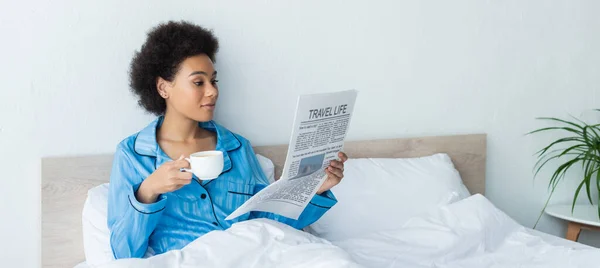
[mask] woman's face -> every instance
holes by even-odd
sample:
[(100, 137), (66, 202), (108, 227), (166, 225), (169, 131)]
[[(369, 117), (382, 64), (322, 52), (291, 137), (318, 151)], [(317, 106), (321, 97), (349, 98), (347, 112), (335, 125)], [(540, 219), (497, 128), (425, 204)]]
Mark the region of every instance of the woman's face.
[[(212, 60), (206, 54), (202, 54), (186, 58), (182, 63), (172, 82), (164, 81), (159, 81), (159, 94), (165, 94), (161, 91), (165, 91), (167, 107), (167, 113), (171, 110), (175, 111), (189, 118), (199, 122), (212, 121), (218, 96), (217, 73), (214, 69)], [(165, 83), (161, 89), (161, 82)]]

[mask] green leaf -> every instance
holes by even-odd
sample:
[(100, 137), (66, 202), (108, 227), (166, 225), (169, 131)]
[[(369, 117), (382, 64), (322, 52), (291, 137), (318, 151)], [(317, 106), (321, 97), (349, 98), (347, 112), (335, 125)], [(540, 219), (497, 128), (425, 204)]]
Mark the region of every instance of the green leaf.
[(560, 157), (560, 154), (552, 155), (555, 151), (560, 151), (560, 149), (559, 149), (552, 151), (553, 152), (547, 154), (542, 157), (539, 157), (539, 158), (534, 166), (534, 170), (536, 170), (534, 175), (534, 179), (540, 171), (548, 162), (552, 160)]
[(595, 148), (590, 148), (584, 153), (587, 160), (593, 161), (597, 163), (600, 163), (600, 156)]
[(566, 149), (564, 149), (564, 151), (561, 155), (567, 154), (569, 152), (575, 149), (577, 149), (583, 147), (588, 147), (588, 145), (586, 144), (577, 144), (579, 145), (575, 145), (570, 147)]
[[(535, 179), (538, 174), (545, 165), (550, 161), (557, 158), (561, 157), (561, 154), (555, 155), (551, 157), (546, 159), (541, 165), (539, 163), (548, 156), (550, 155), (548, 154), (538, 160), (534, 167), (534, 170), (536, 166), (537, 168), (536, 172), (535, 170), (534, 179)], [(587, 151), (582, 151), (582, 152), (578, 154), (574, 153), (568, 153), (564, 155), (577, 155), (577, 157), (582, 157), (586, 152)], [(561, 150), (555, 150), (551, 152), (559, 151)]]
[(565, 177), (566, 173), (564, 172), (559, 172), (554, 179), (550, 184), (553, 188), (557, 186), (560, 182)]
[[(596, 182), (599, 193), (600, 191), (600, 171), (597, 171), (596, 178)], [(599, 201), (597, 205), (598, 207), (598, 216), (600, 219), (600, 195), (598, 198), (598, 202)]]
[(599, 199), (599, 202), (597, 206), (598, 206), (598, 215), (600, 219), (600, 195), (598, 199)]
[[(600, 193), (600, 175), (597, 175), (596, 186), (597, 184), (597, 189)], [(598, 205), (598, 215), (600, 218), (600, 196), (599, 194), (598, 201), (599, 201), (597, 207)]]
[(568, 161), (560, 166), (559, 167), (555, 172), (551, 178), (550, 182), (553, 186), (554, 187), (563, 179), (565, 175), (567, 170), (575, 163), (583, 159), (580, 157), (578, 157)]
[[(554, 186), (547, 199), (542, 210), (539, 215), (533, 227), (533, 229), (535, 229), (541, 218), (544, 212), (548, 205), (550, 200), (553, 195), (554, 192), (556, 188), (556, 186)], [(599, 216), (600, 214), (600, 207), (599, 209)], [(599, 198), (600, 200), (600, 197)]]
[[(543, 160), (546, 156), (550, 156), (548, 155), (547, 155), (539, 159), (537, 163), (535, 164), (534, 168), (537, 167), (537, 169), (534, 175), (534, 179), (535, 178), (544, 166), (550, 161), (557, 158), (561, 157), (561, 154), (556, 154), (558, 155), (555, 155), (546, 159), (542, 164), (538, 166), (539, 162)], [(578, 154), (572, 154), (572, 155), (576, 155), (581, 156), (584, 154), (582, 153)], [(571, 155), (571, 154), (567, 154), (567, 155)], [(562, 156), (564, 156), (563, 154)]]
[[(596, 180), (597, 184), (600, 184), (600, 167), (596, 169)], [(598, 190), (600, 191), (600, 186), (598, 186)]]
[(586, 125), (588, 124), (578, 118), (570, 114), (569, 115), (569, 116), (579, 122), (585, 126)]
[(600, 154), (600, 129), (597, 128), (600, 126), (600, 124), (596, 124), (596, 125), (589, 126), (589, 127), (593, 134), (592, 145), (592, 149), (595, 149), (596, 153), (595, 155), (597, 158)]
[(593, 175), (596, 163), (592, 161), (587, 161), (587, 164), (584, 170), (584, 178), (582, 183), (585, 183), (587, 196), (590, 203), (591, 204), (593, 204), (591, 196), (591, 193), (590, 188), (592, 175)]
[(583, 126), (579, 125), (575, 123), (560, 119), (551, 117), (541, 117), (536, 119), (544, 120), (548, 120), (561, 122), (575, 127), (578, 128), (583, 129)]
[(548, 127), (539, 129), (526, 133), (526, 135), (529, 135), (534, 134), (540, 132), (551, 130), (563, 130), (574, 133), (580, 135), (582, 134), (582, 132), (568, 127)]
[(588, 132), (589, 126), (585, 126), (583, 130), (583, 137), (586, 143), (590, 145), (590, 147), (593, 147), (593, 141)]
[(583, 180), (579, 185), (575, 192), (573, 201), (572, 205), (572, 209), (571, 213), (573, 213), (575, 204), (576, 204), (576, 201), (581, 189), (584, 185), (585, 183), (586, 185), (586, 180)]
[[(552, 157), (556, 158), (560, 157), (560, 154), (556, 154), (554, 153), (564, 150), (562, 149), (555, 149), (543, 155), (539, 156), (538, 155), (538, 160), (537, 160), (535, 165), (534, 166), (534, 171), (538, 165), (543, 162), (548, 161), (547, 157), (548, 158)], [(554, 156), (552, 155), (555, 154)]]
[(553, 142), (549, 145), (545, 147), (536, 153), (537, 154), (542, 155), (547, 152), (550, 148), (560, 143), (567, 142), (584, 142), (585, 144), (585, 140), (583, 138), (579, 137), (569, 137), (565, 138), (562, 138), (557, 140)]
[(600, 127), (600, 124), (596, 125), (591, 125), (587, 126), (593, 133), (595, 138), (599, 138), (600, 137), (598, 132), (596, 131), (598, 127), (599, 125)]

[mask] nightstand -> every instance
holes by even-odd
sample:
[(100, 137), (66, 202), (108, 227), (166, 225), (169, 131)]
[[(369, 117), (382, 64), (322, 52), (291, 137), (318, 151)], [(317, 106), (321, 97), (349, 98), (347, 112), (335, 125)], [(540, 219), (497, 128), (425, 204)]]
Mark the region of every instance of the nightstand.
[(555, 205), (546, 207), (545, 213), (551, 216), (562, 219), (568, 222), (568, 227), (566, 235), (566, 239), (573, 241), (577, 241), (582, 229), (600, 231), (600, 220), (598, 214), (598, 209), (596, 205), (576, 205), (572, 214), (571, 211), (571, 205)]

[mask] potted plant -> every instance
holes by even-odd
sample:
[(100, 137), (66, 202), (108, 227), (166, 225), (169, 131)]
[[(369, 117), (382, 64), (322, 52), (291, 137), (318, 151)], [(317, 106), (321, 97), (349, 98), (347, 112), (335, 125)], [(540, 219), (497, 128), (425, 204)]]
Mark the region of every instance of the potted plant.
[[(536, 133), (552, 131), (559, 131), (563, 132), (567, 135), (552, 142), (537, 152), (537, 161), (534, 167), (535, 172), (534, 179), (542, 168), (552, 160), (560, 161), (561, 164), (556, 168), (550, 178), (548, 186), (550, 191), (550, 194), (534, 226), (536, 227), (548, 204), (557, 186), (565, 177), (567, 171), (573, 167), (583, 169), (584, 174), (574, 194), (571, 213), (573, 212), (576, 201), (582, 189), (585, 189), (590, 204), (593, 204), (591, 195), (592, 187), (600, 191), (600, 124), (590, 125), (574, 117), (575, 120), (570, 121), (557, 118), (546, 117), (537, 119), (542, 120), (551, 121), (559, 124), (558, 126), (546, 127), (529, 132), (528, 135)], [(598, 205), (598, 212), (600, 217), (600, 201)]]

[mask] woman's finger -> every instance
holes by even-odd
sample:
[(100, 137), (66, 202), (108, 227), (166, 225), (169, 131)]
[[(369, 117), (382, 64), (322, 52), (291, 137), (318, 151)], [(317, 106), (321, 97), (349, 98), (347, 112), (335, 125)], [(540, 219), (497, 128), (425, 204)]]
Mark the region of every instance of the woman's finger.
[(190, 168), (190, 164), (187, 160), (183, 159), (179, 159), (172, 162), (172, 164), (173, 168), (177, 169), (186, 168)]
[(348, 156), (343, 152), (339, 152), (338, 155), (338, 156), (340, 159), (342, 163), (348, 160)]
[(341, 169), (334, 168), (330, 167), (329, 166), (327, 170), (336, 177), (340, 179), (343, 178), (343, 173)]
[(330, 163), (330, 167), (331, 166), (335, 168), (343, 170), (344, 168), (344, 166), (342, 162), (336, 160), (332, 160)]
[(340, 183), (342, 179), (343, 178), (338, 177), (330, 171), (328, 170), (326, 170), (326, 174), (328, 175), (327, 181), (329, 181), (330, 188)]
[(180, 180), (182, 180), (191, 181), (193, 174), (190, 172), (177, 172), (176, 176), (174, 177)]
[(328, 169), (330, 168), (326, 168), (325, 171), (328, 177), (328, 179), (331, 178), (338, 178)]
[(186, 185), (191, 183), (192, 182), (192, 178), (188, 179), (177, 178), (176, 181), (177, 184), (180, 185)]

